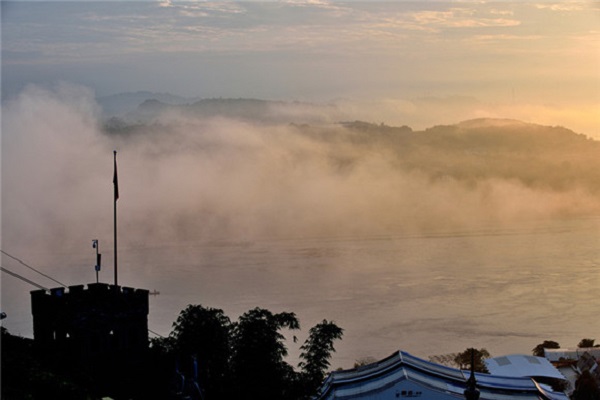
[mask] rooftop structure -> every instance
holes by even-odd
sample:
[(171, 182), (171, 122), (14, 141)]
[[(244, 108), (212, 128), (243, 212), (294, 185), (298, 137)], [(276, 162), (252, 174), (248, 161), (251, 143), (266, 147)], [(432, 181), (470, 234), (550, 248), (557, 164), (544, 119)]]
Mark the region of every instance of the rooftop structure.
[(515, 354), (500, 357), (485, 359), (484, 361), (487, 369), (491, 374), (514, 377), (548, 378), (564, 380), (565, 378), (548, 360), (542, 357)]
[[(380, 361), (354, 369), (334, 372), (330, 374), (322, 386), (317, 399), (321, 400), (340, 399), (349, 399), (358, 400), (362, 399), (381, 400), (404, 398), (419, 398), (431, 400), (449, 400), (464, 399), (470, 372), (452, 368), (420, 359), (405, 352), (399, 351)], [(510, 377), (491, 374), (475, 373), (477, 387), (480, 392), (480, 400), (509, 400), (528, 399), (567, 400), (565, 393), (555, 392), (548, 386), (538, 383), (535, 379), (528, 377)]]
[(549, 348), (544, 349), (544, 354), (545, 358), (552, 362), (557, 362), (565, 360), (578, 360), (583, 354), (587, 353), (592, 356), (598, 360), (600, 360), (600, 347), (593, 347), (591, 348), (576, 348), (568, 349), (570, 348), (548, 349)]

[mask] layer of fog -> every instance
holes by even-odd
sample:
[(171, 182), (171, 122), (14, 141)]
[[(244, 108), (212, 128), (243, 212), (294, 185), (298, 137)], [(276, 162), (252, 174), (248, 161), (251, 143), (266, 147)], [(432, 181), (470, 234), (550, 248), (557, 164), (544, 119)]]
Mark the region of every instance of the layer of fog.
[[(451, 171), (455, 164), (465, 168), (463, 152), (439, 150), (428, 154), (425, 146), (408, 153), (399, 151), (397, 143), (371, 138), (368, 131), (337, 124), (312, 127), (284, 124), (265, 124), (220, 117), (197, 117), (169, 110), (154, 116), (151, 123), (115, 132), (106, 132), (92, 93), (85, 88), (62, 84), (51, 90), (31, 86), (12, 102), (3, 105), (2, 180), (2, 239), (4, 249), (60, 248), (78, 246), (83, 239), (97, 237), (108, 241), (112, 239), (113, 149), (118, 151), (120, 198), (118, 202), (120, 234), (122, 246), (156, 246), (166, 242), (197, 241), (250, 241), (258, 239), (374, 235), (467, 229), (488, 224), (501, 225), (514, 220), (597, 213), (600, 207), (596, 188), (585, 184), (554, 188), (550, 185), (533, 185), (515, 178), (505, 179), (501, 175), (474, 170), (468, 181), (454, 174), (432, 174), (431, 165)], [(302, 122), (303, 111), (300, 104), (297, 114), (290, 117), (290, 108), (286, 108), (286, 118)]]
[[(91, 90), (65, 84), (50, 90), (31, 86), (2, 109), (2, 249), (68, 285), (94, 282), (92, 239), (99, 239), (104, 262), (99, 281), (112, 283), (113, 185), (113, 148), (118, 151), (119, 284), (160, 290), (162, 295), (151, 298), (150, 329), (166, 336), (179, 311), (192, 302), (222, 308), (233, 318), (254, 307), (297, 312), (303, 325), (302, 342), (308, 328), (324, 318), (336, 320), (347, 331), (332, 365), (348, 367), (363, 356), (383, 357), (400, 348), (422, 355), (463, 350), (466, 346), (487, 347), (491, 352), (526, 351), (548, 337), (573, 343), (581, 337), (568, 324), (585, 319), (593, 309), (570, 306), (585, 303), (593, 289), (586, 278), (595, 267), (597, 224), (546, 222), (558, 218), (599, 215), (599, 143), (564, 129), (534, 126), (512, 121), (479, 120), (417, 132), (408, 129), (362, 123), (334, 124), (314, 106), (264, 103), (261, 118), (208, 117), (174, 107), (119, 124), (104, 120)], [(2, 311), (9, 313), (3, 324), (14, 334), (32, 335), (29, 291), (35, 287), (2, 273)], [(1, 265), (47, 287), (57, 286), (3, 254)], [(511, 303), (499, 297), (511, 292)]]

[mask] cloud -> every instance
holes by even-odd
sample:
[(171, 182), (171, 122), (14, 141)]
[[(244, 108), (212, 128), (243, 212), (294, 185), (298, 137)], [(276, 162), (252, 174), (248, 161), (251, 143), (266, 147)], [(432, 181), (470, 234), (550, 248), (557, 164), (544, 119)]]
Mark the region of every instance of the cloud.
[[(520, 25), (520, 21), (515, 19), (499, 18), (481, 17), (476, 9), (458, 8), (451, 9), (442, 11), (434, 10), (421, 11), (413, 13), (411, 17), (416, 22), (419, 29), (423, 29), (430, 27), (436, 30), (443, 28), (477, 28), (500, 27), (512, 27)], [(497, 9), (494, 15), (498, 15)]]
[(490, 9), (489, 12), (490, 14), (497, 15), (501, 15), (512, 16), (514, 15), (514, 11), (513, 10), (499, 9)]
[(555, 3), (539, 3), (534, 5), (538, 9), (548, 10), (561, 12), (568, 11), (566, 12), (573, 11), (580, 11), (584, 9), (581, 1), (565, 1), (567, 2)]
[[(578, 24), (570, 20), (564, 24), (548, 23), (549, 12), (517, 4), (447, 3), (332, 3), (296, 6), (279, 2), (240, 2), (236, 3), (174, 2), (171, 7), (161, 7), (156, 2), (89, 3), (72, 3), (59, 9), (35, 2), (19, 6), (3, 22), (3, 71), (9, 84), (67, 79), (91, 86), (106, 95), (125, 90), (169, 91), (188, 96), (208, 96), (278, 98), (283, 99), (298, 98), (320, 101), (356, 94), (381, 97), (462, 94), (481, 97), (481, 92), (494, 97), (512, 85), (527, 85), (537, 92), (563, 85), (552, 97), (557, 100), (567, 93), (583, 93), (591, 99), (592, 62), (589, 50), (594, 44), (592, 13), (577, 12)], [(545, 92), (540, 98), (550, 98)]]

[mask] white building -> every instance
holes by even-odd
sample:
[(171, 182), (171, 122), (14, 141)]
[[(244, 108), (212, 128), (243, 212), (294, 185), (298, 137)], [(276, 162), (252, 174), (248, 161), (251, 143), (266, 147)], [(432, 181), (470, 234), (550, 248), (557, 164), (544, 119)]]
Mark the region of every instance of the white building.
[[(452, 368), (421, 359), (400, 351), (380, 361), (354, 369), (334, 372), (329, 375), (320, 390), (319, 400), (347, 399), (358, 400), (364, 399), (381, 400), (416, 398), (431, 400), (449, 400), (464, 399), (464, 393), (470, 372)], [(538, 383), (534, 378), (528, 377), (503, 376), (492, 374), (475, 373), (478, 388), (480, 392), (480, 400), (515, 400), (524, 399), (569, 400), (565, 394), (554, 392), (547, 386)]]
[(589, 354), (598, 360), (600, 360), (600, 347), (594, 347), (590, 348), (577, 348), (569, 349), (571, 348), (557, 349), (544, 349), (544, 354), (545, 358), (552, 362), (559, 362), (565, 360), (578, 360), (583, 354), (587, 353)]

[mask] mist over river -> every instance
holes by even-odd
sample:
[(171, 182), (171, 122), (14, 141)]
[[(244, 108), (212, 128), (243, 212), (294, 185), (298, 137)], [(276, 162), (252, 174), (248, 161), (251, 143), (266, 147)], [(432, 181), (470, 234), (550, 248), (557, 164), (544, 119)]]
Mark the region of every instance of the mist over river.
[[(337, 342), (332, 367), (351, 368), (355, 360), (367, 357), (382, 358), (400, 349), (422, 357), (461, 351), (468, 347), (487, 348), (493, 356), (514, 353), (529, 353), (535, 345), (547, 339), (558, 341), (562, 347), (574, 347), (582, 337), (600, 338), (600, 303), (597, 298), (600, 285), (600, 217), (525, 221), (501, 228), (488, 226), (458, 231), (433, 231), (417, 235), (294, 237), (273, 240), (267, 239), (244, 242), (175, 242), (149, 246), (131, 246), (120, 249), (119, 284), (159, 291), (160, 295), (150, 297), (149, 328), (155, 332), (166, 336), (179, 312), (189, 304), (199, 304), (223, 309), (234, 321), (241, 313), (258, 306), (275, 312), (292, 311), (297, 313), (303, 330), (292, 333), (298, 337), (298, 344), (288, 339), (289, 361), (295, 366), (300, 345), (307, 336), (309, 328), (324, 319), (333, 320), (345, 330), (343, 341)], [(94, 281), (91, 251), (78, 254), (32, 254), (26, 259), (36, 265), (54, 265), (53, 277), (71, 276), (70, 284)], [(19, 299), (18, 306), (13, 306), (4, 325), (12, 332), (31, 336), (28, 286), (20, 283), (7, 285), (9, 277), (3, 277), (3, 298)], [(112, 283), (112, 265), (101, 270), (100, 281)]]
[[(583, 338), (600, 339), (600, 142), (567, 129), (503, 119), (478, 119), (416, 131), (409, 127), (359, 122), (332, 123), (336, 107), (237, 99), (212, 99), (181, 107), (146, 101), (132, 115), (107, 121), (98, 117), (97, 104), (88, 89), (67, 84), (52, 90), (32, 86), (2, 108), (2, 250), (68, 286), (96, 282), (94, 239), (98, 239), (103, 257), (99, 281), (113, 284), (113, 149), (118, 150), (118, 285), (160, 291), (150, 298), (150, 331), (167, 336), (180, 311), (192, 303), (222, 309), (233, 320), (254, 307), (297, 313), (303, 330), (288, 333), (289, 362), (296, 366), (299, 350), (311, 327), (327, 318), (346, 330), (330, 366), (350, 368), (358, 358), (382, 358), (400, 349), (422, 357), (462, 351), (467, 347), (486, 348), (491, 354), (526, 353), (545, 340), (556, 340), (564, 347), (575, 346)], [(33, 336), (29, 293), (35, 286), (2, 273), (2, 310), (9, 316), (1, 322), (12, 333)], [(45, 287), (59, 286), (6, 255), (2, 255), (2, 267)]]

